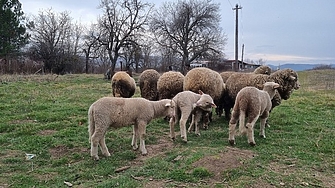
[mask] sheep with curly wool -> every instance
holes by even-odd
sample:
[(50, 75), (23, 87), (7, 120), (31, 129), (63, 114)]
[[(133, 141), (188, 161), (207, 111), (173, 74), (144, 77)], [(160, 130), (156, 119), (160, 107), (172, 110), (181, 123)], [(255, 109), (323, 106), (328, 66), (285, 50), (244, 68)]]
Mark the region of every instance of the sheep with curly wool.
[(180, 92), (184, 90), (183, 89), (184, 76), (182, 73), (174, 71), (167, 71), (169, 72), (164, 72), (159, 78), (157, 82), (157, 87), (159, 99), (171, 99), (175, 96)]
[[(254, 138), (254, 126), (259, 117), (260, 119), (260, 136), (265, 138), (265, 128), (266, 120), (268, 119), (269, 115), (272, 105), (271, 100), (279, 87), (279, 84), (272, 82), (266, 82), (264, 85), (263, 90), (259, 90), (258, 88), (249, 86), (242, 89), (238, 92), (233, 109), (231, 118), (229, 122), (229, 142), (231, 145), (235, 145), (235, 130), (237, 122), (239, 121), (239, 129), (240, 133), (247, 133), (248, 143), (252, 146), (256, 145)], [(245, 120), (247, 117), (247, 122), (245, 125)]]
[[(201, 91), (199, 91), (199, 94), (191, 91), (183, 91), (179, 93), (172, 99), (174, 101), (176, 106), (175, 109), (175, 116), (171, 118), (169, 123), (170, 127), (170, 136), (174, 141), (175, 137), (175, 133), (174, 128), (177, 121), (179, 120), (180, 129), (181, 137), (184, 142), (187, 142), (186, 123), (195, 108), (198, 108), (207, 111), (211, 111), (212, 107), (216, 107), (211, 96), (207, 94), (205, 94)], [(196, 116), (198, 115), (202, 115), (202, 113), (195, 113), (195, 118), (193, 115), (192, 120), (194, 122), (196, 129), (196, 134), (200, 135), (199, 131), (198, 122), (200, 118)], [(180, 121), (179, 119), (180, 116)]]
[(262, 65), (258, 67), (252, 72), (255, 74), (263, 74), (270, 75), (272, 71), (271, 67), (264, 65)]
[(224, 95), (224, 106), (225, 114), (226, 118), (230, 119), (230, 110), (234, 105), (237, 94), (243, 87), (251, 86), (255, 87), (259, 89), (263, 89), (263, 84), (266, 82), (276, 82), (281, 86), (277, 89), (279, 93), (275, 95), (272, 100), (272, 108), (273, 108), (281, 103), (281, 100), (287, 100), (290, 96), (295, 88), (298, 89), (297, 82), (298, 84), (298, 74), (291, 69), (283, 69), (272, 73), (269, 75), (262, 74), (246, 73), (236, 73), (232, 75), (227, 79), (226, 84), (226, 95)]
[(117, 72), (113, 75), (111, 80), (112, 86), (112, 93), (114, 97), (117, 97), (130, 98), (134, 95), (136, 88), (136, 84), (135, 80), (131, 77), (130, 77), (128, 73), (124, 71), (120, 71), (118, 72)]
[[(216, 106), (220, 106), (223, 102), (223, 100), (225, 92), (225, 84), (221, 76), (218, 72), (215, 71), (205, 67), (198, 67), (192, 69), (185, 75), (183, 87), (184, 91), (186, 90), (190, 90), (191, 91), (196, 92), (200, 90), (209, 95), (212, 97)], [(203, 120), (208, 122), (211, 121), (212, 112), (209, 112), (209, 115), (204, 114), (203, 118), (207, 117), (211, 120)]]
[(138, 79), (140, 89), (141, 97), (154, 101), (158, 100), (158, 96), (157, 83), (160, 76), (160, 74), (154, 69), (147, 69), (141, 73)]
[(133, 136), (131, 144), (134, 150), (138, 149), (137, 141), (140, 140), (140, 150), (142, 155), (146, 155), (147, 151), (145, 147), (146, 127), (153, 119), (161, 117), (174, 117), (175, 109), (175, 102), (170, 99), (165, 99), (157, 101), (152, 101), (142, 98), (130, 98), (108, 97), (103, 97), (94, 102), (90, 107), (88, 111), (88, 122), (89, 140), (91, 144), (91, 157), (95, 160), (99, 160), (98, 153), (98, 145), (99, 145), (103, 155), (106, 156), (111, 156), (105, 142), (105, 134), (109, 128), (118, 128), (133, 125)]

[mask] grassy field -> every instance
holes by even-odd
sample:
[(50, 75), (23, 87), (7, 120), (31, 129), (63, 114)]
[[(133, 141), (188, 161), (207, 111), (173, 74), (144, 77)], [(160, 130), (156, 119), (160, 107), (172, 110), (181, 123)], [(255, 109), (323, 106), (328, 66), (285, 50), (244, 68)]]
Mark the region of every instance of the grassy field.
[[(189, 133), (188, 144), (183, 143), (180, 138), (173, 142), (168, 137), (169, 130), (168, 123), (163, 119), (155, 119), (147, 128), (147, 156), (141, 156), (140, 151), (133, 151), (130, 145), (132, 134), (131, 127), (110, 130), (106, 137), (106, 142), (112, 156), (108, 158), (102, 157), (100, 161), (92, 161), (89, 155), (90, 146), (88, 141), (87, 122), (87, 110), (94, 101), (101, 97), (111, 95), (111, 84), (100, 75), (32, 75), (28, 76), (18, 75), (0, 75), (0, 188), (9, 187), (153, 187), (289, 187), (335, 187), (335, 71), (331, 70), (298, 72), (302, 87), (293, 93), (291, 98), (273, 110), (269, 119), (271, 127), (266, 129), (267, 139), (258, 138), (258, 122), (255, 133), (256, 147), (250, 147), (245, 136), (235, 138), (237, 143), (233, 148), (228, 145), (228, 121), (223, 117), (215, 117), (208, 130), (201, 130), (201, 137)], [(32, 159), (27, 158), (27, 154), (35, 154)], [(134, 96), (139, 97), (139, 89)]]

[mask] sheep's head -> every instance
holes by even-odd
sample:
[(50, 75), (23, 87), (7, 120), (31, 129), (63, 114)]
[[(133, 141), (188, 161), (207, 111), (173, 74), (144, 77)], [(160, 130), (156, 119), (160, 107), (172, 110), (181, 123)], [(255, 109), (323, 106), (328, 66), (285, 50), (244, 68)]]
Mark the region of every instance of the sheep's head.
[(166, 100), (165, 108), (166, 106), (165, 116), (170, 117), (168, 118), (175, 117), (175, 102), (173, 100), (169, 99), (164, 99), (165, 102)]
[(212, 97), (210, 95), (206, 94), (203, 93), (199, 90), (199, 94), (201, 92), (201, 96), (199, 100), (193, 105), (194, 108), (198, 107), (202, 109), (203, 110), (207, 111), (211, 111), (212, 108), (216, 108), (216, 106), (213, 101)]
[(275, 72), (270, 75), (270, 76), (276, 83), (280, 84), (280, 87), (278, 89), (278, 93), (280, 94), (281, 98), (285, 100), (289, 99), (290, 96), (294, 89), (299, 89), (300, 85), (300, 84), (298, 81), (298, 75), (294, 70), (290, 69), (284, 69)]

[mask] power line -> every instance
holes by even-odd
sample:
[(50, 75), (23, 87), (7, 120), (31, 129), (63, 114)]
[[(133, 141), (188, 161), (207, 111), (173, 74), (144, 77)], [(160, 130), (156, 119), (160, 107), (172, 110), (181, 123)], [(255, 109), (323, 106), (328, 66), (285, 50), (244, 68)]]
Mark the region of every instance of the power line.
[(231, 0), (228, 0), (229, 3), (232, 9), (233, 9), (233, 7), (230, 1)]

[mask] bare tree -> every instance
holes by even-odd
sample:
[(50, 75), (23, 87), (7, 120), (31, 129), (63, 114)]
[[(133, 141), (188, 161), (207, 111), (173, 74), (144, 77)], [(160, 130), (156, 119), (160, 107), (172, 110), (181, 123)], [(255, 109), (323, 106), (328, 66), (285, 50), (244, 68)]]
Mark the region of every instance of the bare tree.
[(212, 2), (212, 0), (182, 0), (175, 2), (170, 2), (164, 3), (162, 7), (153, 14), (150, 27), (156, 38), (158, 43), (164, 48), (168, 48), (177, 53), (182, 60), (182, 64), (181, 67), (184, 73), (191, 62), (198, 58), (204, 58), (215, 55), (222, 55), (224, 47), (227, 39), (219, 26), (220, 18), (219, 9), (219, 5)]
[(98, 28), (96, 24), (91, 24), (90, 28), (87, 30), (83, 37), (83, 43), (82, 47), (85, 57), (85, 73), (88, 74), (89, 70), (89, 64), (90, 60), (92, 60), (98, 58), (98, 52), (97, 52), (101, 46), (101, 45), (99, 42), (99, 40), (101, 36), (101, 32)]
[(49, 71), (59, 74), (68, 71), (70, 71), (77, 66), (72, 63), (81, 61), (80, 60), (76, 53), (77, 53), (80, 36), (80, 25), (72, 25), (72, 18), (70, 17), (70, 13), (66, 11), (58, 13), (56, 13), (51, 9), (47, 9), (49, 10), (42, 11), (37, 15), (33, 16), (33, 21), (31, 21), (28, 27), (30, 31), (31, 35), (30, 52), (33, 56), (35, 60), (40, 60), (44, 62), (44, 68)]
[(117, 61), (123, 48), (130, 45), (132, 46), (136, 46), (138, 45), (135, 40), (137, 34), (143, 31), (145, 25), (147, 24), (148, 16), (151, 10), (151, 6), (138, 0), (101, 0), (100, 8), (103, 9), (103, 16), (99, 18), (99, 24), (102, 31), (102, 36), (99, 40), (101, 44), (105, 46), (109, 56), (111, 63), (111, 72), (114, 72)]

